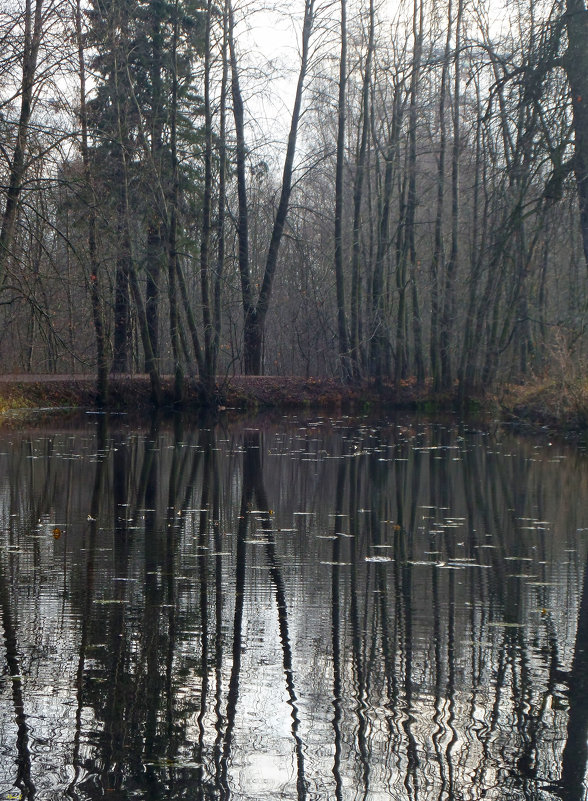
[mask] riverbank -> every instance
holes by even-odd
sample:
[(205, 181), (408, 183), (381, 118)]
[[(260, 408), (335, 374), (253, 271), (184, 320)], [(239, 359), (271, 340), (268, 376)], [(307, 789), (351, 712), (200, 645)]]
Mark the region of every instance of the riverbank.
[[(384, 409), (417, 410), (428, 412), (447, 411), (456, 409), (455, 399), (449, 394), (436, 394), (429, 385), (419, 389), (413, 381), (403, 382), (400, 387), (385, 384), (378, 388), (373, 382), (348, 386), (332, 379), (288, 376), (236, 376), (219, 382), (215, 400), (218, 410), (240, 412), (272, 408), (289, 410), (300, 409), (319, 409), (352, 413), (362, 413)], [(505, 386), (496, 392), (472, 399), (466, 411), (477, 412), (488, 418), (533, 427), (545, 427), (569, 434), (580, 435), (588, 430), (588, 381), (563, 382), (542, 380), (524, 384)], [(96, 406), (95, 380), (93, 376), (49, 375), (0, 375), (0, 416), (10, 417), (12, 412), (90, 409)], [(111, 377), (109, 410), (145, 414), (151, 410), (149, 377), (143, 375)], [(184, 406), (194, 411), (203, 406), (203, 394), (197, 382), (187, 380)], [(167, 408), (173, 409), (173, 381), (171, 377), (161, 379)]]
[(524, 424), (534, 427), (543, 427), (576, 437), (585, 437), (588, 432), (588, 379), (561, 380), (549, 379), (537, 380), (523, 384), (511, 384), (500, 389), (492, 397), (492, 405), (500, 420)]
[[(374, 406), (389, 405), (400, 408), (415, 408), (428, 401), (427, 389), (417, 389), (410, 381), (399, 388), (384, 386), (379, 389), (373, 384), (365, 383), (349, 386), (332, 379), (289, 376), (235, 376), (218, 382), (214, 405), (221, 410), (245, 411), (266, 408), (298, 409), (303, 408), (339, 409), (357, 412), (365, 411)], [(97, 402), (95, 379), (91, 376), (51, 375), (0, 375), (0, 413), (15, 410), (59, 408), (94, 408)], [(112, 376), (109, 383), (109, 411), (146, 411), (152, 408), (149, 377), (145, 375)], [(186, 380), (183, 406), (189, 409), (198, 409), (205, 405), (205, 398), (198, 381)], [(162, 377), (162, 386), (165, 408), (174, 408), (173, 378)]]

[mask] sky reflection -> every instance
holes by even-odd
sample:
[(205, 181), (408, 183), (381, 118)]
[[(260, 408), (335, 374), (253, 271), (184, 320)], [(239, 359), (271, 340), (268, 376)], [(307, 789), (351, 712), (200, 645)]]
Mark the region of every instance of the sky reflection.
[(4, 661), (0, 699), (0, 799), (11, 793), (42, 799), (144, 798), (261, 799), (585, 799), (588, 704), (587, 496), (588, 471), (584, 454), (565, 446), (503, 436), (500, 441), (465, 425), (316, 418), (202, 429), (154, 423), (149, 431), (132, 430), (99, 418), (69, 430), (4, 434), (0, 447), (0, 593)]

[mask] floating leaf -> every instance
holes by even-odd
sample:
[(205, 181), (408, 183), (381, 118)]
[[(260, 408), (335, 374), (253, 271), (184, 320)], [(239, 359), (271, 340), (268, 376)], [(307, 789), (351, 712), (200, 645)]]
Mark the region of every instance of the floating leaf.
[(488, 623), (488, 627), (505, 628), (524, 628), (525, 624), (521, 623), (500, 621), (493, 621)]
[(97, 599), (93, 601), (96, 604), (104, 605), (117, 604), (126, 604), (130, 602), (122, 599)]

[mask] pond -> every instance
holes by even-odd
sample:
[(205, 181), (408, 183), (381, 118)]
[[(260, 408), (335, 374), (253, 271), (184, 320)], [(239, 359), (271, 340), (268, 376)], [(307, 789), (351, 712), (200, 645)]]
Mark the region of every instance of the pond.
[(264, 418), (202, 427), (176, 420), (139, 428), (119, 419), (87, 414), (82, 420), (0, 434), (0, 589), (2, 640), (0, 703), (0, 799), (232, 799), (236, 801), (358, 799), (586, 799), (588, 720), (588, 461), (580, 449), (543, 439), (519, 439), (503, 429), (490, 432), (476, 425), (409, 418), (382, 420), (309, 416)]

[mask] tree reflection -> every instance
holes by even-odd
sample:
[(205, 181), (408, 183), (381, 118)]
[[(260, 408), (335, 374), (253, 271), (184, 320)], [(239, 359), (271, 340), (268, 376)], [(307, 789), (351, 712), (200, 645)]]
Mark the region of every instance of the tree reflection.
[(588, 482), (585, 464), (557, 462), (529, 444), (503, 441), (485, 447), (481, 433), (439, 425), (367, 426), (363, 420), (290, 427), (274, 422), (264, 430), (185, 425), (181, 419), (156, 420), (142, 433), (100, 415), (91, 432), (21, 437), (3, 456), (7, 477), (0, 558), (0, 606), (5, 660), (0, 752), (0, 778), (30, 798), (50, 792), (39, 759), (43, 742), (67, 743), (52, 762), (66, 777), (61, 790), (76, 801), (99, 797), (128, 798), (266, 799), (386, 798), (545, 801), (548, 794), (575, 801), (585, 798), (587, 719), (588, 566), (582, 502)]
[(81, 755), (82, 735), (82, 718), (84, 703), (84, 680), (92, 605), (95, 585), (95, 554), (99, 522), (100, 502), (107, 470), (108, 448), (107, 440), (108, 434), (107, 416), (99, 414), (96, 432), (96, 464), (93, 487), (88, 518), (88, 529), (89, 533), (86, 551), (85, 574), (85, 594), (81, 619), (81, 630), (79, 646), (79, 653), (75, 684), (76, 688), (76, 715), (72, 764), (74, 768), (74, 775), (66, 793), (74, 798), (78, 798), (75, 788), (79, 781), (83, 768)]
[[(261, 457), (262, 441), (260, 432), (251, 431), (244, 434), (243, 483), (237, 557), (236, 605), (233, 642), (233, 664), (227, 709), (228, 724), (223, 757), (223, 798), (229, 798), (231, 794), (227, 774), (230, 746), (229, 735), (234, 725), (238, 695), (245, 568), (246, 548), (245, 539), (252, 501), (255, 502), (266, 540), (266, 554), (269, 567), (269, 574), (274, 587), (282, 652), (282, 663), (292, 721), (291, 727), (296, 757), (297, 771), (296, 785), (298, 801), (306, 799), (307, 788), (304, 772), (304, 745), (299, 732), (300, 724), (294, 678), (285, 584), (277, 555), (271, 512), (264, 484)], [(236, 644), (240, 647), (237, 653)]]
[(343, 797), (343, 783), (341, 771), (342, 751), (342, 735), (341, 728), (343, 716), (343, 703), (342, 692), (344, 671), (342, 665), (341, 630), (341, 610), (340, 606), (341, 584), (341, 548), (343, 525), (343, 500), (346, 476), (347, 461), (340, 460), (337, 469), (337, 477), (334, 510), (334, 519), (331, 576), (331, 621), (333, 676), (333, 716), (332, 723), (334, 734), (334, 756), (332, 770), (335, 782), (335, 795), (336, 801), (340, 801)]
[(26, 798), (33, 799), (35, 795), (35, 785), (32, 778), (30, 744), (30, 733), (25, 710), (23, 683), (19, 655), (17, 632), (8, 586), (3, 570), (0, 569), (0, 595), (1, 615), (6, 653), (6, 660), (12, 685), (12, 699), (14, 718), (17, 729), (16, 747), (17, 755), (17, 773), (14, 783), (23, 793)]
[(586, 771), (588, 760), (588, 557), (587, 555), (584, 571), (581, 600), (578, 615), (575, 649), (570, 674), (567, 678), (569, 705), (566, 746), (563, 751), (560, 787), (554, 788), (565, 801), (583, 801), (586, 797)]
[(249, 512), (254, 491), (255, 465), (251, 466), (253, 452), (245, 434), (243, 465), (243, 477), (240, 508), (238, 521), (237, 536), (235, 587), (235, 607), (233, 625), (232, 665), (228, 690), (226, 716), (227, 721), (223, 741), (222, 756), (220, 762), (220, 798), (225, 801), (231, 797), (231, 791), (228, 775), (233, 733), (235, 727), (243, 644), (242, 637), (247, 551), (246, 540), (249, 522)]

